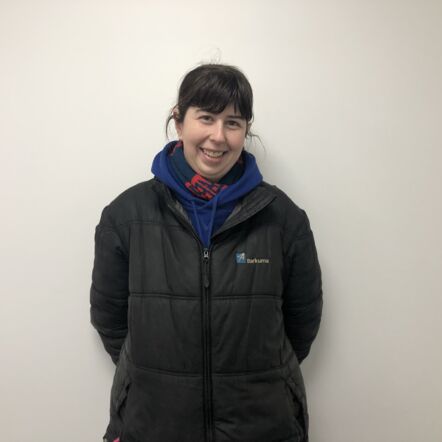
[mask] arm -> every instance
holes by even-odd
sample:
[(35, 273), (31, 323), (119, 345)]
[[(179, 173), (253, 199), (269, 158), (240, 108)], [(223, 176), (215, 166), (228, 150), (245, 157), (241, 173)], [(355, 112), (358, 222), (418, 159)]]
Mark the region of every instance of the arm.
[(90, 291), (90, 313), (91, 323), (98, 332), (106, 350), (112, 358), (113, 362), (117, 363), (122, 345), (127, 334), (128, 285), (128, 258), (117, 231), (112, 226), (108, 217), (106, 207), (102, 213), (100, 221), (95, 230), (95, 255), (92, 276), (92, 283)]
[(312, 343), (318, 332), (321, 319), (323, 302), (322, 295), (322, 289), (321, 272), (314, 240), (307, 215), (302, 211), (304, 219), (301, 227), (290, 234), (291, 238), (287, 242), (287, 251), (286, 258), (287, 262), (286, 281), (283, 297), (283, 313), (286, 332), (300, 364), (307, 357)]

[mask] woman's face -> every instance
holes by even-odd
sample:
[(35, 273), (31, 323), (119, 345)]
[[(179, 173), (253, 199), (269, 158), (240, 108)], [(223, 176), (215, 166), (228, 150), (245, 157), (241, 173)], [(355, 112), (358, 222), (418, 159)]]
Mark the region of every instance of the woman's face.
[(240, 156), (243, 148), (247, 129), (247, 123), (239, 113), (235, 113), (233, 104), (229, 104), (220, 114), (214, 114), (192, 106), (188, 108), (182, 123), (174, 122), (178, 134), (183, 143), (184, 155), (188, 163), (194, 171), (209, 180), (215, 182), (219, 181), (233, 166)]

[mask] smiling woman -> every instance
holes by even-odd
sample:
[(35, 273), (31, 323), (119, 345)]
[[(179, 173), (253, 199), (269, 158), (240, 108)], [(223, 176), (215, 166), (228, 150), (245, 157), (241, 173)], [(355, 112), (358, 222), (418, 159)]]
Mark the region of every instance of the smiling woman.
[(206, 64), (193, 69), (184, 77), (166, 126), (173, 120), (179, 139), (170, 141), (155, 157), (151, 168), (155, 178), (135, 185), (123, 192), (103, 209), (95, 235), (96, 247), (91, 289), (91, 319), (116, 367), (111, 393), (110, 421), (103, 439), (109, 442), (226, 442), (231, 441), (302, 442), (308, 441), (308, 410), (300, 364), (307, 355), (318, 331), (322, 310), (321, 273), (312, 232), (306, 213), (277, 188), (264, 182), (254, 157), (243, 148), (253, 120), (253, 94), (249, 82), (239, 69), (230, 65)]
[(193, 106), (189, 107), (182, 122), (175, 118), (175, 125), (178, 134), (183, 143), (184, 156), (189, 165), (199, 174), (212, 181), (217, 182), (229, 171), (238, 160), (242, 152), (247, 130), (247, 124), (241, 114), (235, 114), (234, 105), (230, 103), (220, 114), (212, 114)]

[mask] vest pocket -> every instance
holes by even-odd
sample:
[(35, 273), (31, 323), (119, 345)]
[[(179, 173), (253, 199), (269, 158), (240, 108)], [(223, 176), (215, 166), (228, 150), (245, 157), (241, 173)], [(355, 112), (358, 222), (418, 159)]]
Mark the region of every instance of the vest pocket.
[(124, 410), (126, 403), (126, 401), (131, 383), (129, 378), (126, 378), (121, 389), (120, 393), (117, 397), (115, 403), (115, 411), (118, 416), (122, 419), (124, 418)]
[(125, 406), (130, 387), (132, 383), (128, 371), (126, 355), (124, 348), (120, 355), (120, 358), (118, 362), (114, 376), (111, 392), (110, 405), (110, 421), (105, 436), (109, 442), (113, 442), (115, 438), (120, 437), (124, 422)]
[(287, 393), (288, 391), (288, 397), (292, 413), (295, 419), (295, 425), (296, 425), (300, 435), (300, 441), (304, 442), (308, 442), (308, 420), (307, 405), (305, 396), (292, 378), (289, 377), (286, 381)]
[(133, 366), (130, 372), (130, 381), (127, 394), (122, 396), (120, 402), (120, 414), (123, 414), (121, 433), (119, 433), (121, 442), (161, 441), (200, 442), (205, 441), (204, 430), (204, 413), (202, 397), (202, 376), (166, 374), (143, 369)]

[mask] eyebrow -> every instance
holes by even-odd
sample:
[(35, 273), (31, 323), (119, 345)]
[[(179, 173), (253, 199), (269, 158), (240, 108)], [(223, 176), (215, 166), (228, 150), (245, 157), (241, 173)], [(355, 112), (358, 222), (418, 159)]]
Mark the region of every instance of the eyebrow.
[[(236, 119), (245, 120), (245, 118), (240, 115), (228, 115), (227, 118)], [(200, 109), (199, 109), (195, 112), (200, 113), (212, 113), (213, 115), (213, 112), (207, 111)]]

